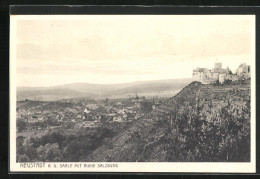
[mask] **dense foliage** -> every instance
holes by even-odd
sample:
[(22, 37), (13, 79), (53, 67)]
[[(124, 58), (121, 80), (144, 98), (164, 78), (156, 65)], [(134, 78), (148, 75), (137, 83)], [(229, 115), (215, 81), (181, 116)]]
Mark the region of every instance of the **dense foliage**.
[[(166, 141), (167, 161), (230, 161), (234, 162), (250, 160), (250, 90), (248, 89), (243, 90), (237, 89), (223, 89), (219, 87), (220, 91), (211, 91), (215, 88), (205, 88), (202, 84), (194, 83), (184, 92), (189, 95), (180, 94), (170, 102), (174, 103), (174, 108), (171, 109), (159, 119), (162, 121), (167, 121), (169, 125), (164, 141)], [(192, 90), (193, 96), (191, 93)]]
[(89, 128), (81, 129), (66, 131), (60, 129), (50, 130), (38, 134), (34, 136), (25, 138), (21, 136), (17, 138), (17, 162), (39, 161), (46, 162), (63, 162), (61, 161), (70, 162), (74, 162), (79, 161), (102, 144), (108, 139), (113, 137), (117, 132), (123, 128), (124, 124), (118, 123), (113, 125), (113, 127), (109, 124), (102, 127), (94, 128)]

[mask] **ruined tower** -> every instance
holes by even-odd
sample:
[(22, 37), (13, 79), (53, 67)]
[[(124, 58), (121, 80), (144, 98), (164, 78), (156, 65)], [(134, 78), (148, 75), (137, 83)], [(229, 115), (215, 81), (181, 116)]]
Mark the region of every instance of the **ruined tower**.
[(217, 69), (222, 69), (222, 63), (217, 62), (214, 64), (214, 68)]

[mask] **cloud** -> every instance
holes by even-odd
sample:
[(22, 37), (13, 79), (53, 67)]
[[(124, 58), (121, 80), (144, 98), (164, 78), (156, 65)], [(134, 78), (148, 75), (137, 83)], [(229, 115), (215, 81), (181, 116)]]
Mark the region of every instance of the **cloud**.
[[(61, 63), (54, 61), (43, 62), (43, 61), (36, 62), (36, 61), (29, 62), (25, 64), (20, 63), (18, 66), (17, 71), (18, 74), (58, 74), (62, 75), (63, 74), (68, 74), (72, 75), (77, 74), (81, 74), (83, 75), (87, 73), (95, 74), (112, 75), (130, 75), (134, 74), (137, 75), (148, 74), (152, 74), (156, 73), (155, 71), (148, 68), (147, 67), (147, 63), (139, 62), (141, 61), (136, 61), (136, 63), (128, 63), (127, 65), (121, 62), (122, 63), (112, 62), (114, 61), (106, 62), (100, 62), (86, 61), (82, 60), (80, 61), (73, 61), (65, 63)], [(149, 64), (153, 66), (155, 65), (153, 64)]]
[[(251, 40), (252, 30), (251, 21), (240, 17), (204, 16), (106, 16), (99, 17), (93, 16), (86, 16), (85, 19), (57, 20), (54, 15), (52, 19), (38, 20), (22, 20), (17, 23), (17, 43), (16, 47), (17, 57), (17, 70), (18, 76), (29, 77), (35, 79), (34, 82), (39, 78), (46, 79), (41, 76), (57, 76), (55, 79), (65, 83), (68, 78), (72, 81), (79, 78), (91, 82), (96, 81), (99, 77), (101, 83), (106, 80), (117, 82), (142, 79), (147, 80), (157, 78), (171, 78), (183, 76), (190, 77), (190, 72), (195, 66), (210, 65), (214, 64), (214, 60), (217, 58), (221, 61), (228, 60), (230, 66), (245, 57), (249, 59), (252, 51)], [(49, 83), (44, 81), (41, 83)]]

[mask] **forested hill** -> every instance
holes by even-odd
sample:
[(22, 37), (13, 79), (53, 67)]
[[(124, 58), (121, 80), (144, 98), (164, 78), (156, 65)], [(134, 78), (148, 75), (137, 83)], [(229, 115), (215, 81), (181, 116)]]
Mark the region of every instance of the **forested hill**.
[(198, 82), (192, 82), (171, 99), (147, 115), (142, 119), (140, 119), (127, 126), (120, 132), (111, 139), (101, 145), (80, 161), (95, 162), (137, 162), (167, 162), (171, 161), (175, 162), (196, 161), (235, 161), (246, 162), (250, 161), (250, 79), (236, 84), (222, 85), (204, 85)]

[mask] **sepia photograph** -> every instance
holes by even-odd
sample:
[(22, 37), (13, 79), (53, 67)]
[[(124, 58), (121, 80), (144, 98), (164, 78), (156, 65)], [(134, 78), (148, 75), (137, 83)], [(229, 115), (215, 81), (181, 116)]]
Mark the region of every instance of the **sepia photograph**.
[(38, 171), (115, 172), (255, 172), (255, 15), (250, 15), (11, 15), (10, 20), (10, 170), (32, 172)]

